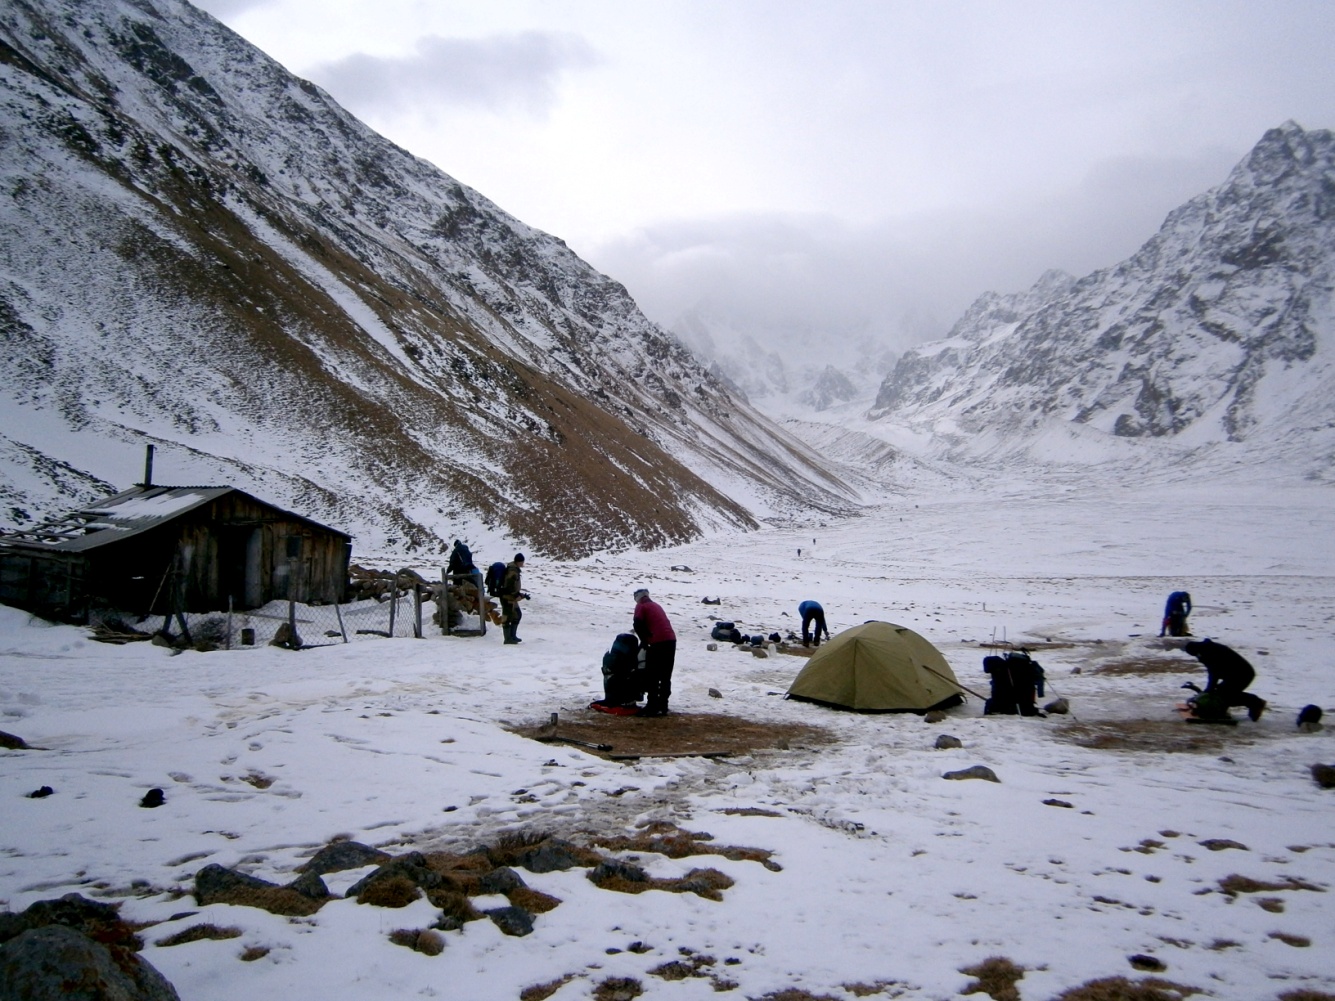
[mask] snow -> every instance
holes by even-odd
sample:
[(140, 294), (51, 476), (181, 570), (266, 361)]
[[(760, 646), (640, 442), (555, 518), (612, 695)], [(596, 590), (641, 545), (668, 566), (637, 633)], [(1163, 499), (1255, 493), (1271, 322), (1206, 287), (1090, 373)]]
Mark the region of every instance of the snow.
[[(709, 972), (738, 984), (731, 997), (758, 998), (790, 987), (850, 999), (846, 984), (883, 984), (879, 997), (953, 998), (970, 983), (960, 969), (1002, 955), (1025, 968), (1021, 996), (1046, 999), (1095, 977), (1139, 977), (1127, 957), (1152, 954), (1168, 967), (1160, 976), (1221, 998), (1269, 999), (1294, 989), (1335, 990), (1333, 795), (1308, 777), (1312, 762), (1335, 762), (1334, 729), (1300, 735), (1293, 720), (1304, 703), (1334, 704), (1329, 663), (1335, 512), (1328, 489), (1180, 485), (1154, 494), (1094, 481), (1061, 489), (1008, 481), (989, 491), (905, 496), (862, 517), (720, 536), (671, 550), (525, 567), (524, 644), (502, 647), (499, 637), (378, 640), (293, 652), (269, 648), (176, 656), (145, 643), (113, 647), (0, 607), (0, 726), (43, 750), (0, 751), (0, 903), (13, 910), (72, 891), (122, 902), (122, 916), (147, 926), (144, 954), (187, 999), (451, 997), (516, 998), (523, 988), (573, 975), (553, 998), (586, 998), (605, 977), (635, 977), (649, 999), (715, 997), (709, 979), (665, 980), (648, 972), (691, 951), (716, 958)], [(713, 834), (717, 843), (773, 850), (781, 871), (714, 856), (638, 859), (656, 877), (712, 865), (736, 881), (719, 902), (659, 891), (629, 896), (594, 887), (583, 870), (521, 875), (528, 885), (563, 900), (524, 938), (508, 937), (486, 919), (444, 934), (445, 952), (432, 958), (389, 943), (391, 930), (429, 927), (437, 912), (423, 900), (398, 911), (336, 899), (308, 918), (180, 898), (200, 867), (213, 862), (284, 884), (317, 848), (340, 834), (390, 850), (465, 850), (509, 829), (620, 834), (651, 818)], [(940, 647), (964, 685), (982, 691), (983, 640), (1066, 642), (1034, 653), (1079, 723), (1115, 734), (1153, 723), (1185, 738), (1206, 729), (1220, 746), (1203, 753), (1083, 747), (1061, 736), (1072, 720), (984, 717), (975, 698), (934, 726), (915, 716), (857, 716), (781, 699), (801, 659), (706, 648), (713, 617), (733, 619), (744, 632), (788, 631), (804, 597), (822, 601), (833, 633), (876, 617), (910, 626)], [(672, 710), (814, 725), (834, 731), (837, 743), (714, 759), (688, 757), (619, 762), (514, 735), (506, 726), (576, 715), (599, 693), (600, 655), (631, 619), (631, 589), (644, 583), (667, 609), (680, 637)], [(1268, 714), (1224, 732), (1180, 723), (1172, 710), (1196, 663), (1156, 638), (1164, 596), (1181, 587), (1194, 594), (1193, 631), (1232, 645), (1255, 663)], [(205, 921), (242, 929), (238, 939), (157, 946), (168, 934)], [(1099, 664), (1146, 658), (1181, 660), (1183, 673), (1096, 674)], [(1319, 887), (1227, 896), (1218, 885), (1229, 874)], [(942, 772), (987, 764), (1002, 781), (942, 781)], [(164, 807), (142, 810), (138, 799), (152, 786), (166, 790)], [(330, 875), (336, 893), (369, 870)], [(935, 750), (938, 733), (956, 734), (964, 748)], [(1246, 847), (1209, 850), (1207, 839), (1228, 839)], [(259, 946), (268, 955), (242, 963), (242, 949)]]

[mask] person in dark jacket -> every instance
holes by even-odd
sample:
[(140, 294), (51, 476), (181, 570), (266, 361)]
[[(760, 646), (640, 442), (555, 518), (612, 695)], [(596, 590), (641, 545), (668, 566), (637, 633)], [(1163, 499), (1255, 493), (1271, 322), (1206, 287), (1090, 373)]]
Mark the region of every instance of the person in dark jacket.
[(1208, 679), (1206, 688), (1197, 701), (1217, 707), (1216, 716), (1227, 716), (1227, 709), (1236, 706), (1246, 707), (1250, 720), (1259, 720), (1267, 705), (1266, 701), (1245, 690), (1255, 678), (1255, 671), (1248, 661), (1231, 648), (1207, 638), (1186, 643), (1183, 648), (1185, 652), (1194, 657), (1206, 668)]
[(798, 609), (802, 622), (801, 627), (802, 643), (804, 647), (810, 646), (812, 637), (810, 629), (814, 623), (814, 641), (816, 648), (820, 645), (822, 631), (826, 639), (830, 637), (822, 606), (814, 600), (806, 600), (799, 604)]
[(525, 561), (523, 553), (517, 553), (513, 561), (507, 565), (504, 577), (499, 594), (503, 612), (503, 631), (505, 644), (516, 644), (523, 641), (517, 636), (517, 629), (522, 618), (521, 601), (527, 599), (528, 595), (522, 589), (522, 571)]
[(1161, 628), (1160, 637), (1167, 635), (1177, 637), (1191, 635), (1187, 626), (1187, 620), (1192, 608), (1191, 595), (1185, 591), (1175, 591), (1170, 594), (1167, 600)]
[(645, 680), (647, 684), (646, 706), (637, 714), (643, 716), (667, 716), (671, 689), (671, 679), (675, 663), (676, 637), (668, 617), (660, 605), (652, 600), (647, 589), (641, 588), (634, 591), (635, 605), (633, 616), (633, 630), (645, 651)]

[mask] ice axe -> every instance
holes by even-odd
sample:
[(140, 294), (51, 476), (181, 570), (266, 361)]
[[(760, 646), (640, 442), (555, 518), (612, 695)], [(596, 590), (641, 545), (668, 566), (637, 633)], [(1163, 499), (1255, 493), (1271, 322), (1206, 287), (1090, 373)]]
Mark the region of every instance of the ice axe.
[(546, 732), (538, 734), (536, 739), (541, 742), (563, 742), (602, 752), (608, 752), (614, 749), (612, 745), (597, 743), (559, 735), (555, 732), (558, 722), (558, 713), (552, 712)]

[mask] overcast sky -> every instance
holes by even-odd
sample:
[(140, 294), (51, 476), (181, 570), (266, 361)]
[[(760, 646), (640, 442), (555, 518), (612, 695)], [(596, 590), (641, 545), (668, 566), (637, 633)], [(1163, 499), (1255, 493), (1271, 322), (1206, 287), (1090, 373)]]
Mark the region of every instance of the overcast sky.
[(756, 334), (776, 329), (872, 333), (895, 347), (942, 332), (980, 292), (1020, 290), (1052, 266), (1080, 275), (1124, 259), (1155, 232), (1168, 210), (1221, 181), (1267, 129), (1292, 118), (1309, 130), (1335, 127), (1335, 4), (1329, 0), (1090, 0), (922, 0), (910, 3), (826, 0), (195, 0), (292, 71), (319, 84), (372, 127), (480, 192), (523, 221), (559, 236), (599, 269), (624, 282), (650, 316), (670, 326), (692, 308)]

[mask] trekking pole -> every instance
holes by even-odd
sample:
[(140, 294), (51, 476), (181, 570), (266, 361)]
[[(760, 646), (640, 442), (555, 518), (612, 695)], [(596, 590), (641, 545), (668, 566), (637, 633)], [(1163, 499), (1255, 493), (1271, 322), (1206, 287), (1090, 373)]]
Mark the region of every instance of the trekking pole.
[(943, 674), (926, 664), (921, 664), (923, 668), (936, 676), (975, 697), (987, 701), (985, 697)]

